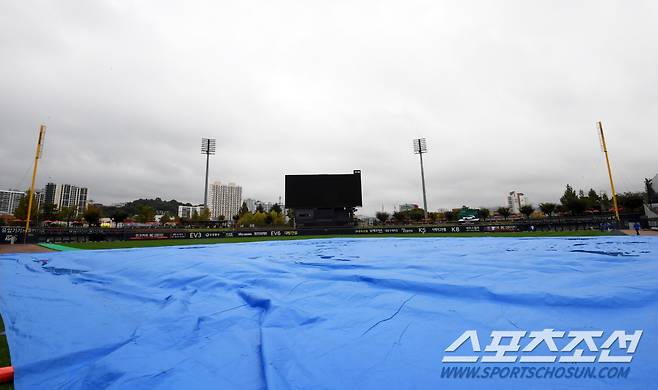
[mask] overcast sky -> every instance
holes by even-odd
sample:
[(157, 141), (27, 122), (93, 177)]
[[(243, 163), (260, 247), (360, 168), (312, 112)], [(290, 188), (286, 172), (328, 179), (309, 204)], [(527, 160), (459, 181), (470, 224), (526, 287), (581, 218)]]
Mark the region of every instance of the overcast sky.
[(412, 138), (427, 137), (429, 151), (425, 165), (429, 209), (504, 205), (509, 190), (525, 192), (532, 203), (558, 200), (566, 184), (609, 192), (608, 178), (595, 127), (598, 120), (603, 120), (618, 192), (642, 190), (643, 178), (658, 174), (658, 1), (253, 1), (14, 1), (0, 2), (0, 188), (28, 188), (39, 123), (47, 124), (46, 146), (37, 181), (39, 188), (49, 181), (89, 187), (91, 199), (105, 204), (155, 196), (195, 203), (202, 203), (205, 161), (200, 152), (200, 137), (217, 138), (217, 155), (211, 158), (211, 180), (241, 184), (244, 196), (275, 202), (284, 192), (285, 173), (345, 173), (362, 169), (365, 214), (402, 203), (422, 203), (419, 163), (412, 150)]

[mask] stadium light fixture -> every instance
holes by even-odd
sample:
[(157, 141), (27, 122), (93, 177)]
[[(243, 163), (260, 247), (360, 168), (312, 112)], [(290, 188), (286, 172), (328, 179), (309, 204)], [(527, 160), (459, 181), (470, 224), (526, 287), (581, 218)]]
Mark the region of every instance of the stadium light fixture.
[(208, 209), (208, 185), (209, 163), (209, 157), (211, 154), (214, 155), (216, 150), (216, 139), (202, 138), (201, 147), (201, 153), (206, 155), (206, 166), (205, 179), (204, 202), (204, 207)]
[(424, 215), (426, 221), (427, 219), (428, 212), (427, 209), (426, 193), (424, 173), (423, 160), (422, 155), (427, 152), (427, 144), (425, 138), (413, 139), (413, 146), (414, 154), (418, 154), (420, 158), (421, 176), (423, 197)]

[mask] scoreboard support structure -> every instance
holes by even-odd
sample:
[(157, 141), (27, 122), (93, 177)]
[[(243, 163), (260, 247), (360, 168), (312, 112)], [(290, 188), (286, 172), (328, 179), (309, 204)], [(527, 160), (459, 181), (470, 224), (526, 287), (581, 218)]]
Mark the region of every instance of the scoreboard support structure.
[(355, 224), (354, 214), (357, 206), (362, 206), (361, 179), (361, 170), (354, 170), (352, 174), (327, 174), (305, 175), (285, 175), (286, 208), (293, 210), (296, 226), (304, 227), (323, 226), (351, 226)]

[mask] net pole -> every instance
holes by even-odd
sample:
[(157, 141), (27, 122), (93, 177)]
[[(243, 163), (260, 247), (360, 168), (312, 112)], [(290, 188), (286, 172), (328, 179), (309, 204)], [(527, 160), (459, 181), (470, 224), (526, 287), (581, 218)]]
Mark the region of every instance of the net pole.
[(24, 239), (24, 243), (26, 243), (28, 237), (30, 225), (31, 213), (33, 201), (34, 193), (35, 182), (37, 173), (38, 162), (41, 153), (42, 141), (44, 137), (46, 126), (42, 124), (40, 127), (35, 156), (34, 163), (33, 172), (30, 189), (28, 193), (28, 207), (27, 211), (25, 232)]
[(605, 137), (601, 121), (597, 122), (600, 134), (603, 151), (605, 155), (606, 162), (612, 194), (613, 206), (616, 219), (618, 224), (620, 224), (620, 218), (618, 208), (616, 193), (613, 178), (612, 176), (610, 163), (607, 149)]

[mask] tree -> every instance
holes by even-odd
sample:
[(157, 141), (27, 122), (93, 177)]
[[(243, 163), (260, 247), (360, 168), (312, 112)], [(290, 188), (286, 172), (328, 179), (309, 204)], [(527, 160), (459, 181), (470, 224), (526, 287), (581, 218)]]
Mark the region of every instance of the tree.
[(403, 212), (397, 211), (395, 212), (394, 212), (392, 216), (393, 220), (397, 222), (398, 223), (404, 223), (406, 220), (406, 216)]
[(91, 206), (88, 206), (83, 215), (84, 218), (87, 223), (91, 226), (98, 226), (100, 221), (101, 215), (101, 210), (98, 208), (94, 206), (90, 205)]
[(257, 207), (256, 208), (256, 212), (265, 212), (264, 208), (262, 204), (263, 203), (258, 203)]
[(568, 208), (568, 203), (573, 200), (578, 199), (578, 197), (576, 193), (573, 189), (568, 183), (566, 187), (565, 191), (563, 195), (560, 199), (561, 204), (566, 207)]
[(295, 214), (294, 210), (292, 209), (287, 209), (286, 211), (288, 219), (288, 225), (293, 227), (296, 225)]
[[(28, 202), (29, 196), (24, 196), (20, 199), (14, 214), (15, 217), (22, 220), (27, 220), (28, 208)], [(32, 208), (30, 212), (30, 220), (32, 221), (36, 219), (38, 215), (38, 211), (36, 205), (36, 197), (34, 193), (33, 196)], [(25, 191), (28, 193), (30, 191)]]
[(155, 213), (154, 208), (148, 205), (143, 205), (138, 208), (139, 211), (137, 216), (137, 220), (138, 222), (145, 223), (153, 221), (155, 216)]
[(583, 214), (583, 213), (587, 208), (587, 204), (585, 200), (583, 199), (578, 198), (570, 201), (566, 206), (569, 211), (574, 215), (578, 215)]
[(601, 210), (605, 212), (609, 211), (611, 207), (611, 202), (606, 193), (604, 193), (601, 195), (600, 204)]
[(274, 219), (273, 224), (276, 225), (284, 225), (285, 223), (285, 217), (283, 213), (281, 212), (277, 213), (276, 212), (276, 216)]
[(271, 221), (269, 223), (275, 226), (279, 225), (283, 225), (285, 223), (285, 219), (282, 212), (276, 212), (273, 207), (269, 214), (269, 218)]
[(425, 214), (424, 210), (420, 208), (416, 208), (409, 210), (406, 212), (411, 220), (415, 222), (419, 222), (420, 221), (424, 218)]
[(246, 214), (250, 213), (250, 212), (246, 204), (246, 202), (243, 202), (238, 213), (238, 216), (242, 216)]
[(204, 207), (199, 215), (199, 221), (210, 221), (211, 215), (210, 209), (206, 207)]
[(171, 217), (170, 217), (168, 212), (165, 212), (160, 219), (160, 224), (164, 225), (170, 222), (171, 222)]
[(620, 205), (624, 209), (630, 211), (637, 211), (641, 209), (644, 203), (644, 193), (638, 192), (626, 192), (622, 194), (617, 194), (617, 199), (619, 207)]
[(456, 216), (456, 215), (453, 211), (447, 210), (449, 211), (445, 211), (443, 214), (446, 221), (454, 221)]
[(66, 221), (67, 225), (67, 227), (70, 226), (70, 222), (74, 219), (77, 213), (77, 212), (76, 208), (72, 207), (63, 207), (60, 209), (59, 218), (62, 220)]
[(111, 215), (111, 219), (112, 219), (116, 227), (119, 223), (123, 223), (129, 216), (129, 214), (124, 210), (119, 208), (119, 209), (114, 210), (114, 211)]
[(658, 203), (658, 198), (654, 189), (653, 184), (654, 184), (652, 179), (645, 178), (645, 190), (647, 198), (647, 204), (649, 204)]
[(389, 213), (382, 211), (376, 213), (376, 218), (383, 224), (389, 219), (390, 215)]
[(479, 215), (482, 220), (486, 220), (490, 215), (490, 210), (487, 208), (480, 208), (479, 211)]
[(41, 220), (44, 221), (51, 221), (57, 219), (58, 212), (57, 212), (55, 204), (49, 203), (51, 204), (45, 204), (42, 206), (41, 215)]
[(545, 203), (540, 203), (539, 206), (540, 211), (546, 215), (547, 216), (551, 217), (556, 210), (557, 205), (553, 203), (547, 202)]
[(535, 209), (534, 208), (532, 205), (528, 204), (520, 207), (520, 212), (524, 215), (525, 215), (527, 219), (529, 219), (531, 214), (533, 213)]
[(566, 189), (563, 195), (560, 199), (561, 204), (574, 215), (578, 215), (583, 213), (587, 209), (587, 204), (584, 198), (584, 193), (581, 189), (579, 192), (581, 196), (579, 197), (570, 185), (567, 184)]
[(587, 197), (581, 199), (584, 199), (586, 204), (586, 209), (591, 210), (600, 210), (601, 208), (600, 199), (601, 199), (594, 189), (591, 188), (588, 192), (588, 193)]
[(192, 222), (199, 222), (200, 215), (199, 214), (195, 209), (192, 213), (191, 218), (190, 218)]
[(506, 207), (500, 207), (497, 209), (497, 213), (502, 216), (503, 216), (505, 220), (511, 215), (511, 211), (510, 208)]
[(238, 221), (239, 225), (245, 226), (249, 227), (250, 225), (254, 224), (254, 217), (252, 213), (247, 213), (240, 216), (239, 217)]
[(266, 213), (260, 211), (256, 211), (253, 215), (253, 224), (257, 226), (263, 226), (265, 225)]
[(279, 214), (283, 211), (281, 207), (278, 203), (275, 203), (272, 207), (270, 211), (273, 211)]

